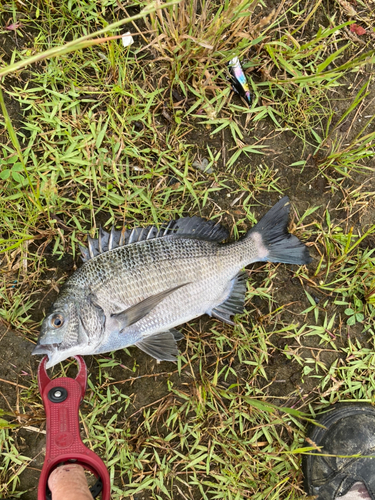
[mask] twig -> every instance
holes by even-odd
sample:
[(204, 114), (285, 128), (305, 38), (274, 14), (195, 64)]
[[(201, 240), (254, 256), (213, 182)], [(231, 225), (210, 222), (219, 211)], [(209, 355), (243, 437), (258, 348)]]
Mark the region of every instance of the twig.
[(38, 427), (30, 426), (22, 426), (22, 429), (24, 429), (38, 433), (42, 434), (46, 434), (46, 430), (42, 430), (37, 428)]
[(130, 419), (143, 410), (148, 407), (152, 406), (157, 403), (158, 403), (167, 398), (171, 395), (169, 393), (161, 398), (149, 404), (144, 406), (131, 415), (130, 415), (129, 419)]
[[(178, 369), (171, 372), (162, 372), (151, 374), (147, 374), (136, 377), (134, 377), (118, 381), (111, 382), (107, 384), (106, 384), (102, 387), (107, 387), (111, 385), (135, 381), (144, 378), (150, 378), (159, 376), (164, 375), (171, 375), (175, 373), (178, 373)], [(187, 365), (186, 363), (181, 369), (181, 372)]]
[(0, 382), (8, 383), (9, 384), (13, 385), (17, 387), (20, 387), (24, 389), (29, 389), (29, 387), (24, 386), (18, 383), (13, 383), (15, 382), (8, 381), (4, 379), (0, 378)]

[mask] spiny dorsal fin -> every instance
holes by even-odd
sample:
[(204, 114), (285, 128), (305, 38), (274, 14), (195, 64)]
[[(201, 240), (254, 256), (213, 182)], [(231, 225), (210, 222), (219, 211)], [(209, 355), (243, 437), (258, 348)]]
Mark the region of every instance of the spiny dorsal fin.
[(200, 239), (210, 241), (220, 242), (229, 237), (228, 232), (221, 224), (211, 220), (206, 220), (197, 216), (193, 216), (170, 221), (170, 222), (162, 225), (160, 229), (154, 226), (140, 227), (129, 229), (115, 230), (113, 226), (111, 230), (108, 234), (100, 226), (99, 231), (98, 238), (92, 238), (88, 235), (88, 249), (80, 245), (80, 249), (82, 254), (82, 260), (85, 262), (98, 255), (118, 247), (127, 245), (141, 241), (168, 236), (174, 236), (184, 238)]

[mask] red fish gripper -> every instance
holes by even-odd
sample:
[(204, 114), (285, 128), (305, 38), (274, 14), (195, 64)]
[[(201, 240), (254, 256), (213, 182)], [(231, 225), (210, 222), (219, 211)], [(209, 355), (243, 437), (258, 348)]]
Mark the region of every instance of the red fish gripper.
[(63, 464), (76, 463), (92, 473), (97, 477), (97, 483), (90, 490), (94, 498), (101, 492), (103, 500), (110, 500), (110, 479), (108, 471), (102, 460), (92, 451), (85, 446), (81, 440), (79, 426), (79, 407), (86, 391), (87, 377), (87, 367), (82, 357), (75, 355), (79, 368), (76, 379), (65, 377), (52, 380), (48, 377), (46, 369), (47, 356), (45, 356), (39, 365), (38, 374), (38, 383), (46, 414), (46, 455), (39, 482), (38, 491), (38, 500), (48, 500), (51, 496), (48, 486), (48, 479), (53, 470), (58, 466)]

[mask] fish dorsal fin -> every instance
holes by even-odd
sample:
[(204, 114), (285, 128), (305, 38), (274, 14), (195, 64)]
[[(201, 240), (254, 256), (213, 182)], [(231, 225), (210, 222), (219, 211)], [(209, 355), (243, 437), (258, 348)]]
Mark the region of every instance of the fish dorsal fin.
[(201, 218), (197, 216), (193, 216), (170, 221), (170, 222), (162, 225), (159, 230), (156, 226), (138, 227), (130, 229), (115, 230), (113, 226), (109, 234), (100, 227), (99, 230), (98, 238), (94, 238), (88, 237), (88, 247), (79, 246), (82, 254), (82, 260), (85, 262), (98, 255), (118, 247), (127, 245), (141, 241), (169, 236), (184, 238), (200, 239), (210, 241), (220, 242), (229, 237), (228, 231), (220, 224), (214, 221)]

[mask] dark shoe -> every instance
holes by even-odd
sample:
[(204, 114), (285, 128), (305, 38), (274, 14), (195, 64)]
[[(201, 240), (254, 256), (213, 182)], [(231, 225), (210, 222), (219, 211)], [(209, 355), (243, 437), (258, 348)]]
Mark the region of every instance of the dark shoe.
[[(311, 426), (308, 430), (307, 435), (321, 450), (313, 451), (311, 455), (304, 455), (302, 465), (305, 490), (309, 496), (317, 496), (317, 500), (332, 500), (347, 493), (356, 482), (361, 482), (365, 485), (372, 500), (375, 500), (375, 409), (369, 404), (337, 404), (329, 411), (317, 417), (317, 422), (326, 427)], [(352, 457), (358, 454), (362, 457)]]

